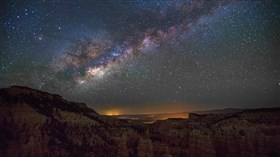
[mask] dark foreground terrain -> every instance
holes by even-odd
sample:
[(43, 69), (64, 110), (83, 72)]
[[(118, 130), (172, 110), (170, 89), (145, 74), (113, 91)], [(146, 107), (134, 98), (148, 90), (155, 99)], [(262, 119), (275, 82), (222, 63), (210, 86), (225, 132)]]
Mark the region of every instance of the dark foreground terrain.
[(280, 155), (280, 108), (264, 109), (257, 109), (245, 110), (237, 113), (217, 114), (201, 114), (189, 113), (189, 119), (181, 119), (177, 118), (159, 121), (148, 125), (139, 123), (135, 123), (100, 115), (82, 103), (76, 103), (67, 101), (60, 96), (39, 91), (24, 87), (10, 87), (12, 88), (0, 89), (0, 157), (62, 157), (66, 156), (83, 157), (183, 157), (216, 157), (275, 157)]

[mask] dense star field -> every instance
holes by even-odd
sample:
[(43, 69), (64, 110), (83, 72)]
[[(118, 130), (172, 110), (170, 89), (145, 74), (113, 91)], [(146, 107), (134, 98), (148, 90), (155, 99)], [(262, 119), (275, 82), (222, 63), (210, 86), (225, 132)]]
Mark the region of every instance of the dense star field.
[(233, 107), (240, 108), (274, 107), (279, 105), (279, 56), (280, 26), (279, 1), (220, 1), (204, 1), (198, 0), (170, 1), (127, 1), (102, 1), (44, 0), (42, 1), (1, 1), (1, 8), (0, 19), (1, 23), (0, 68), (0, 87), (5, 87), (13, 85), (21, 85), (59, 94), (70, 100), (86, 102), (90, 106), (101, 112), (110, 109), (118, 109), (124, 113), (136, 113), (159, 112)]

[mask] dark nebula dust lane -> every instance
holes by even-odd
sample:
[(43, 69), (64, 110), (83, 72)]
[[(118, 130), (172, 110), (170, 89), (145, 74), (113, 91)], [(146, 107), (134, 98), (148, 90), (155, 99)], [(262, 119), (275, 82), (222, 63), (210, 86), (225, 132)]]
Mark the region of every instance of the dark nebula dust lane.
[(280, 32), (279, 1), (237, 1), (231, 0), (219, 1), (181, 0), (163, 1), (71, 1), (44, 1), (9, 1), (1, 2), (1, 12), (0, 19), (1, 23), (0, 68), (0, 87), (15, 85), (27, 86), (46, 91), (59, 94), (70, 100), (86, 102), (90, 106), (101, 112), (110, 109), (118, 109), (125, 113), (138, 113), (157, 112), (235, 107), (240, 108), (274, 107), (279, 105), (279, 44)]

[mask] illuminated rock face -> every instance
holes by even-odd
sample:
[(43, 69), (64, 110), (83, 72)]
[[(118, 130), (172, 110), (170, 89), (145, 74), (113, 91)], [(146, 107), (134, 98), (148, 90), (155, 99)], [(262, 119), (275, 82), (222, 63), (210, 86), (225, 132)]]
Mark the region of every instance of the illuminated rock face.
[(212, 157), (221, 156), (236, 157), (234, 156), (253, 157), (257, 156), (264, 157), (270, 156), (272, 157), (280, 155), (280, 108), (247, 110), (237, 113), (212, 115), (214, 114), (201, 115), (197, 114), (190, 114), (190, 119), (171, 119), (159, 121), (149, 125), (129, 123), (124, 120), (119, 120), (109, 117), (100, 115), (82, 103), (75, 103), (66, 101), (60, 96), (23, 87), (11, 87), (13, 88), (0, 89), (0, 157), (22, 157), (39, 156), (43, 157), (52, 156), (70, 157), (74, 156), (85, 157), (165, 157), (191, 157), (208, 156)]
[(226, 156), (238, 157), (271, 156), (280, 156), (280, 108), (275, 108), (273, 109), (257, 109), (247, 110), (238, 113), (224, 114), (207, 114), (205, 115), (191, 114), (189, 119), (182, 121), (165, 120), (157, 122), (151, 125), (150, 130), (152, 133), (151, 137), (155, 144), (160, 143), (161, 147), (155, 146), (158, 153), (166, 151), (168, 148), (168, 153), (173, 156), (203, 157), (206, 156), (214, 157), (219, 156), (223, 157)]
[(203, 117), (204, 118), (193, 119), (194, 123), (190, 126), (189, 145), (189, 149), (190, 151), (188, 156), (204, 156), (208, 153), (208, 156), (253, 156), (280, 156), (280, 112), (279, 108), (277, 109), (263, 109), (247, 110), (243, 112), (234, 114), (226, 115), (211, 115)]

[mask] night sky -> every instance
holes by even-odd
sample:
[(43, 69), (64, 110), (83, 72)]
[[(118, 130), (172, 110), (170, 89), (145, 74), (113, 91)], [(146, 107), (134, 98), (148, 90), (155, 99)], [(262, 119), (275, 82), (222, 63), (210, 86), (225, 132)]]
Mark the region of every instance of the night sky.
[(224, 108), (248, 108), (271, 107), (279, 106), (280, 69), (279, 65), (280, 37), (280, 23), (279, 2), (267, 0), (261, 1), (205, 1), (195, 0), (173, 1), (154, 0), (150, 1), (137, 0), (133, 1), (107, 1), (99, 0), (94, 2), (86, 1), (61, 0), (25, 1), (10, 1), (1, 1), (1, 8), (0, 19), (1, 23), (0, 68), (0, 87), (7, 87), (13, 85), (26, 86), (61, 95), (65, 98), (72, 101), (84, 102), (101, 113), (107, 110), (116, 109), (123, 113), (137, 113), (168, 112)]

